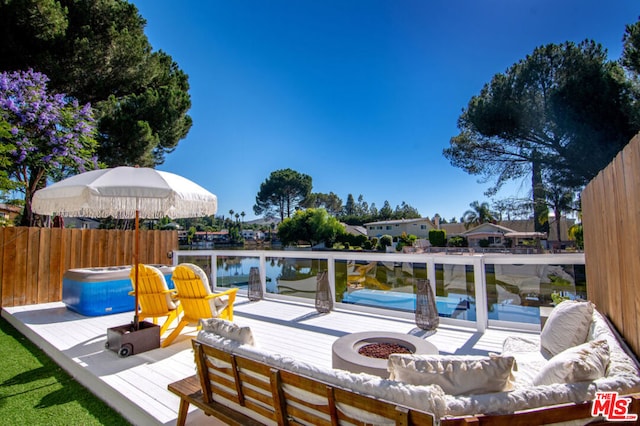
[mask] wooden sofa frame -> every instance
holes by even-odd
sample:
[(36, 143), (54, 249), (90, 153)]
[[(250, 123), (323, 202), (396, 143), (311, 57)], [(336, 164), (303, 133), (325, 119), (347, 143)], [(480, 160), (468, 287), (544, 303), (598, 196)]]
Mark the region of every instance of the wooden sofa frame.
[[(391, 419), (398, 425), (418, 425), (431, 426), (436, 423), (432, 414), (360, 394), (298, 374), (273, 367), (264, 363), (238, 355), (231, 354), (200, 342), (192, 340), (198, 374), (170, 384), (167, 388), (181, 398), (177, 426), (185, 425), (189, 405), (192, 404), (203, 410), (205, 414), (213, 416), (230, 425), (260, 425), (265, 424), (246, 414), (247, 410), (279, 425), (299, 424), (296, 419), (320, 426), (336, 425), (346, 421), (358, 426), (367, 424), (348, 416), (336, 406), (341, 403)], [(483, 425), (524, 426), (590, 418), (592, 401), (548, 407), (506, 415), (481, 415), (439, 419), (442, 426)], [(325, 404), (314, 404), (307, 399), (294, 396), (284, 391), (288, 385), (327, 399)], [(629, 413), (640, 414), (640, 394), (630, 395)], [(611, 423), (594, 419), (589, 425), (602, 425)], [(214, 365), (208, 357), (221, 361), (223, 365)], [(269, 380), (260, 380), (261, 375)], [(319, 412), (321, 417), (312, 413)]]
[[(433, 415), (360, 394), (285, 370), (278, 369), (263, 363), (238, 355), (234, 355), (194, 340), (192, 341), (198, 374), (168, 385), (168, 389), (181, 398), (177, 425), (181, 426), (185, 424), (189, 404), (193, 404), (203, 410), (207, 415), (211, 415), (230, 425), (258, 425), (262, 423), (221, 402), (221, 397), (280, 425), (297, 424), (290, 419), (301, 419), (315, 425), (322, 426), (336, 425), (347, 420), (355, 425), (365, 425), (365, 423), (349, 417), (337, 409), (337, 404), (342, 403), (395, 420), (397, 425), (421, 425), (430, 426), (434, 424)], [(316, 405), (308, 401), (286, 394), (284, 389), (287, 384), (327, 399), (328, 405)], [(228, 363), (230, 367), (217, 367), (207, 357)], [(329, 420), (312, 415), (309, 411), (316, 411), (325, 415)], [(268, 377), (268, 381), (260, 380), (257, 375)]]

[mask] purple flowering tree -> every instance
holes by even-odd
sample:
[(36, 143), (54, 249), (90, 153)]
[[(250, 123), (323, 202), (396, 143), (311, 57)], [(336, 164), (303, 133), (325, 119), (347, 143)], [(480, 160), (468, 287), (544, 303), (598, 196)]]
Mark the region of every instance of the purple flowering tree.
[(3, 167), (7, 175), (24, 194), (25, 205), (21, 225), (34, 226), (39, 224), (31, 210), (31, 201), (35, 191), (45, 186), (48, 179), (58, 180), (68, 175), (97, 168), (95, 126), (92, 109), (89, 104), (82, 106), (74, 99), (61, 94), (52, 94), (47, 92), (48, 77), (40, 72), (29, 71), (0, 72), (0, 122), (4, 122), (4, 128), (9, 130), (0, 133), (3, 148), (1, 153), (5, 158)]

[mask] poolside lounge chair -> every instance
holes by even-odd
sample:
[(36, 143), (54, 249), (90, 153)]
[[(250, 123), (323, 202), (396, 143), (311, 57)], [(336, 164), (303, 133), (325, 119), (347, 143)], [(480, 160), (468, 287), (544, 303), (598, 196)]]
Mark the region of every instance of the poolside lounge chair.
[[(167, 330), (169, 326), (178, 316), (182, 311), (180, 304), (173, 298), (177, 291), (169, 289), (163, 273), (157, 268), (149, 265), (138, 264), (138, 299), (141, 310), (139, 314), (139, 319), (143, 320), (147, 318), (152, 318), (154, 324), (157, 324), (157, 319), (161, 317), (167, 317), (160, 329), (161, 336)], [(130, 277), (132, 286), (135, 286), (135, 268), (131, 268)], [(128, 294), (135, 295), (135, 289)]]
[(180, 301), (183, 310), (183, 314), (178, 325), (162, 343), (162, 347), (168, 346), (180, 333), (187, 324), (198, 324), (200, 319), (212, 318), (216, 317), (233, 321), (233, 306), (238, 288), (232, 288), (220, 293), (212, 293), (207, 275), (198, 265), (184, 263), (176, 266), (172, 276), (177, 292), (177, 297)]

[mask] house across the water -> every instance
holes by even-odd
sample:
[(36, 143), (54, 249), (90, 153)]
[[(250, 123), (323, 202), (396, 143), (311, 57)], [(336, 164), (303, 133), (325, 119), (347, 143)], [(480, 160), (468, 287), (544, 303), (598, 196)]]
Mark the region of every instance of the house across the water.
[(414, 235), (420, 239), (428, 240), (429, 231), (433, 229), (440, 229), (445, 230), (448, 238), (459, 236), (466, 238), (469, 247), (474, 248), (486, 246), (493, 248), (519, 247), (524, 246), (537, 245), (538, 241), (546, 248), (565, 248), (574, 244), (568, 238), (568, 229), (575, 224), (575, 219), (560, 218), (560, 238), (558, 238), (558, 227), (556, 221), (550, 218), (549, 234), (536, 232), (533, 219), (525, 220), (509, 220), (496, 223), (486, 223), (467, 229), (463, 223), (440, 223), (437, 217), (433, 220), (428, 218), (393, 220), (364, 223), (369, 238), (387, 235), (396, 238), (403, 234)]

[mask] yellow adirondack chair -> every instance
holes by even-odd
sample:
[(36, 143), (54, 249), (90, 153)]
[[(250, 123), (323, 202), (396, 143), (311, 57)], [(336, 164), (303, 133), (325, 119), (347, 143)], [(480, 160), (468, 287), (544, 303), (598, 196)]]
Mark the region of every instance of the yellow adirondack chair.
[(350, 291), (362, 289), (368, 285), (374, 288), (384, 290), (390, 290), (391, 287), (378, 281), (375, 276), (378, 262), (376, 260), (365, 265), (359, 265), (354, 263), (348, 266), (347, 277), (347, 282), (348, 290)]
[[(152, 318), (155, 325), (159, 317), (167, 317), (160, 329), (161, 336), (173, 321), (178, 318), (178, 314), (183, 310), (180, 304), (173, 300), (172, 296), (176, 295), (176, 291), (169, 289), (164, 276), (159, 269), (149, 265), (138, 264), (138, 295), (140, 308), (139, 319), (143, 320), (147, 318)], [(135, 286), (135, 268), (131, 268), (130, 276), (132, 287)], [(135, 295), (135, 289), (128, 294)]]
[(162, 347), (168, 346), (180, 333), (187, 324), (198, 324), (200, 319), (216, 317), (233, 321), (233, 307), (238, 289), (232, 288), (220, 293), (212, 293), (207, 275), (198, 265), (183, 263), (175, 267), (172, 278), (177, 291), (177, 296), (183, 309), (183, 315), (178, 325), (162, 343)]

